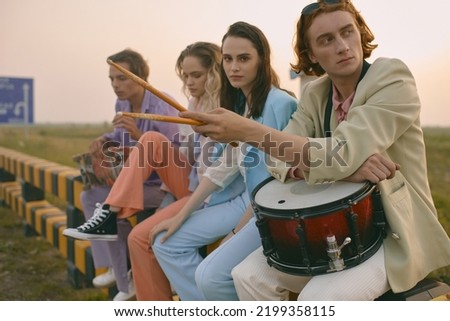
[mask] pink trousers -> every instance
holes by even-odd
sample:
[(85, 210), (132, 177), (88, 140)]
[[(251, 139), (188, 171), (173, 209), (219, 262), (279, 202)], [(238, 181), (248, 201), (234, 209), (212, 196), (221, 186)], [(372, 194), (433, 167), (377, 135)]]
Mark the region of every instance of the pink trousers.
[(128, 247), (131, 263), (134, 282), (138, 300), (172, 300), (172, 295), (170, 285), (148, 244), (150, 231), (154, 225), (169, 217), (176, 215), (185, 203), (191, 193), (188, 188), (191, 169), (186, 156), (179, 151), (165, 136), (157, 132), (148, 132), (142, 135), (137, 145), (132, 151), (119, 176), (104, 203), (121, 208), (117, 218), (124, 219), (142, 210), (144, 202), (144, 193), (143, 184), (152, 173), (156, 172), (171, 193), (176, 197), (177, 201), (162, 209), (134, 227), (128, 237)]
[(142, 301), (165, 301), (172, 300), (172, 293), (170, 284), (159, 264), (149, 243), (150, 232), (155, 225), (168, 218), (175, 216), (187, 202), (189, 196), (180, 199), (166, 207), (159, 210), (157, 212), (134, 227), (128, 237), (128, 244), (135, 287), (137, 300)]
[(133, 149), (118, 178), (113, 185), (105, 203), (122, 209), (117, 217), (122, 218), (127, 218), (139, 211), (143, 210), (143, 204), (144, 196), (143, 184), (153, 172), (157, 173), (161, 180), (175, 197), (179, 199), (189, 194), (189, 176), (191, 168), (186, 156), (179, 151), (165, 136), (158, 132), (151, 131), (142, 135), (137, 145)]

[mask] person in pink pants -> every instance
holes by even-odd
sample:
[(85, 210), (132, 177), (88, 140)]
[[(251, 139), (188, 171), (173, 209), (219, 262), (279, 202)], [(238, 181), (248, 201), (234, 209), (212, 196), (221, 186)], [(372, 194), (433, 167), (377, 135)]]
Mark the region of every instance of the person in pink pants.
[[(134, 227), (128, 237), (128, 246), (137, 300), (172, 300), (172, 291), (169, 283), (154, 256), (149, 241), (150, 232), (154, 225), (170, 217), (175, 216), (184, 205), (195, 188), (210, 161), (201, 155), (213, 155), (221, 151), (221, 145), (217, 146), (206, 137), (192, 133), (190, 127), (186, 125), (182, 136), (189, 138), (181, 142), (180, 148), (172, 144), (166, 137), (156, 132), (148, 132), (142, 135), (138, 143), (131, 153), (125, 165), (102, 206), (90, 221), (71, 231), (71, 237), (94, 240), (117, 240), (117, 223), (143, 209), (144, 194), (142, 184), (152, 172), (156, 172), (167, 189), (177, 200), (160, 210)], [(183, 88), (189, 99), (188, 110), (199, 111), (207, 111), (219, 106), (221, 56), (220, 47), (209, 42), (196, 42), (186, 47), (181, 53), (176, 64), (176, 70), (183, 83)], [(236, 183), (236, 193), (241, 193), (240, 185)]]
[[(108, 74), (112, 88), (116, 96), (115, 109), (116, 114), (112, 122), (113, 130), (100, 136), (92, 141), (88, 147), (89, 155), (93, 161), (107, 161), (111, 158), (104, 158), (106, 150), (111, 151), (110, 147), (117, 147), (127, 151), (137, 144), (143, 133), (151, 131), (158, 132), (172, 140), (174, 145), (179, 145), (179, 134), (180, 128), (178, 124), (142, 119), (135, 119), (118, 114), (120, 112), (147, 113), (160, 115), (175, 116), (178, 112), (172, 106), (124, 75), (121, 71), (110, 65)], [(107, 268), (107, 272), (96, 276), (92, 281), (94, 287), (107, 288), (116, 285), (119, 292), (114, 296), (114, 300), (126, 300), (135, 296), (129, 271), (130, 267), (128, 256), (127, 237), (132, 228), (131, 223), (123, 219), (117, 226), (118, 233), (117, 242), (92, 241), (91, 246), (93, 262), (96, 269)], [(84, 216), (86, 221), (90, 220), (107, 197), (116, 178), (109, 166), (99, 167), (95, 166), (94, 174), (96, 178), (102, 178), (99, 182), (89, 180), (80, 196)], [(126, 49), (109, 56), (108, 58), (142, 79), (147, 80), (149, 73), (149, 67), (147, 62), (141, 54), (131, 49)], [(155, 172), (147, 178), (141, 186), (144, 190), (145, 197), (143, 201), (143, 208), (155, 208), (159, 207), (166, 194), (161, 188), (161, 180)], [(66, 229), (63, 234), (70, 236), (75, 229)]]

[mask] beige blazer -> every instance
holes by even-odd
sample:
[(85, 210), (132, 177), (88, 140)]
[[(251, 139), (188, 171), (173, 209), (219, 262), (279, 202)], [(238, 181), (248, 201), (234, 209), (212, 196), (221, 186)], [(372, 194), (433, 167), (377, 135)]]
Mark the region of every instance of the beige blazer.
[[(337, 181), (347, 177), (357, 170), (368, 157), (375, 153), (381, 153), (402, 166), (393, 179), (383, 181), (378, 184), (380, 190), (388, 224), (388, 235), (384, 241), (386, 269), (389, 283), (394, 292), (405, 291), (409, 289), (435, 269), (450, 265), (450, 239), (438, 220), (428, 183), (425, 147), (419, 118), (421, 106), (414, 78), (405, 64), (397, 59), (379, 58), (371, 66), (359, 84), (346, 121), (337, 126), (334, 111), (331, 116), (331, 129), (333, 133), (331, 138), (324, 138), (324, 116), (331, 81), (326, 75), (306, 85), (297, 109), (285, 130), (287, 132), (308, 137), (314, 147), (310, 149), (310, 157), (314, 164), (324, 164), (328, 161), (327, 166), (313, 166), (305, 179), (311, 184)], [(269, 170), (273, 177), (285, 182), (289, 165), (278, 161)], [(326, 158), (332, 150), (336, 157)]]

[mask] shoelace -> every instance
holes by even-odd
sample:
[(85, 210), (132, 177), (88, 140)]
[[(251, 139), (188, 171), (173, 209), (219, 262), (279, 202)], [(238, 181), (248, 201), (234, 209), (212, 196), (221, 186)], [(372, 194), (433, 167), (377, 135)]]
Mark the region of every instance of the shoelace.
[(96, 204), (96, 208), (94, 211), (94, 215), (87, 221), (82, 225), (78, 227), (79, 230), (84, 231), (88, 229), (92, 228), (98, 225), (103, 222), (104, 219), (106, 218), (109, 211), (102, 208), (102, 204), (98, 203)]

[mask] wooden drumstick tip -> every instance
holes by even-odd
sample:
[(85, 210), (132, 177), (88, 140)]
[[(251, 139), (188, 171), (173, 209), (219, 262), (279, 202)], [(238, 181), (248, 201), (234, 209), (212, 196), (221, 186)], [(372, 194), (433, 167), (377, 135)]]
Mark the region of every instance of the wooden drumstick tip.
[(118, 116), (122, 116), (123, 114), (123, 112), (117, 112), (116, 115)]

